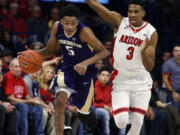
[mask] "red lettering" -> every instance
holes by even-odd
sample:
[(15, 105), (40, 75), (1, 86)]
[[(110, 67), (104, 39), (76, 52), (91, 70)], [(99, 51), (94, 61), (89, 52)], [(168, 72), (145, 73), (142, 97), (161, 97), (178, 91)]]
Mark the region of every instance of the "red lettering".
[(139, 47), (143, 41), (144, 40), (140, 40), (139, 38), (138, 45)]
[(138, 42), (138, 38), (135, 38), (134, 43), (135, 46), (137, 46)]
[(130, 35), (127, 43), (128, 45), (130, 41), (130, 40), (132, 37)]
[(128, 37), (127, 35), (124, 40), (124, 43), (127, 43)]
[(124, 40), (124, 35), (122, 35), (120, 41), (118, 42), (123, 42)]
[(133, 44), (134, 38), (133, 36), (130, 42), (130, 44)]

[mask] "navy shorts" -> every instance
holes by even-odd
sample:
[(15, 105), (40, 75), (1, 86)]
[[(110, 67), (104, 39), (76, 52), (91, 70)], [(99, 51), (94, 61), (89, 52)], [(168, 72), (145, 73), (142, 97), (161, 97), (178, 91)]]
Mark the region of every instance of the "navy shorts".
[(86, 74), (84, 76), (80, 76), (76, 71), (67, 69), (63, 69), (65, 70), (59, 70), (53, 80), (50, 87), (51, 92), (58, 93), (59, 88), (63, 88), (72, 92), (69, 98), (69, 104), (72, 105), (76, 106), (80, 111), (84, 112), (88, 112), (92, 104), (94, 95), (94, 81), (96, 77), (97, 73), (96, 70), (87, 70)]

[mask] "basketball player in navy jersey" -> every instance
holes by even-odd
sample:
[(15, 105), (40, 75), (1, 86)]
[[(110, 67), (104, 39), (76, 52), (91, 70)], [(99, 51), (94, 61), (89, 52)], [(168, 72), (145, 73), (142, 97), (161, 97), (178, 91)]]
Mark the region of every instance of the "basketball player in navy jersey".
[[(78, 8), (72, 5), (67, 5), (69, 6), (64, 7), (61, 11), (60, 21), (56, 22), (53, 27), (51, 32), (51, 36), (49, 40), (46, 48), (40, 51), (40, 54), (44, 57), (48, 56), (54, 53), (55, 49), (56, 49), (58, 44), (60, 44), (62, 51), (63, 58), (63, 62), (59, 70), (50, 87), (56, 92), (56, 118), (55, 123), (56, 131), (56, 135), (63, 135), (64, 125), (64, 112), (65, 106), (68, 102), (72, 105), (76, 106), (78, 108), (78, 112), (80, 120), (86, 124), (88, 128), (86, 128), (88, 132), (93, 132), (96, 124), (96, 121), (94, 117), (93, 111), (90, 111), (91, 106), (94, 93), (94, 83), (93, 81), (96, 76), (96, 70), (94, 65), (97, 61), (106, 57), (110, 54), (100, 41), (96, 38), (91, 29), (86, 26), (81, 22), (79, 20), (79, 16), (80, 12)], [(95, 55), (94, 50), (96, 53)]]
[(106, 21), (112, 24), (117, 30), (115, 43), (113, 49), (113, 65), (114, 69), (115, 69), (113, 73), (114, 77), (113, 81), (112, 100), (112, 111), (115, 121), (116, 125), (120, 128), (125, 128), (129, 122), (131, 123), (131, 127), (127, 134), (128, 135), (139, 135), (143, 121), (144, 116), (146, 113), (151, 95), (152, 81), (150, 74), (151, 73), (147, 72), (152, 70), (155, 64), (155, 51), (158, 39), (158, 35), (155, 28), (148, 22), (143, 20), (143, 18), (145, 15), (145, 5), (143, 0), (129, 0), (128, 11), (128, 17), (124, 17), (120, 14), (116, 12), (111, 11), (102, 5), (96, 0), (86, 0), (87, 4), (94, 10)]

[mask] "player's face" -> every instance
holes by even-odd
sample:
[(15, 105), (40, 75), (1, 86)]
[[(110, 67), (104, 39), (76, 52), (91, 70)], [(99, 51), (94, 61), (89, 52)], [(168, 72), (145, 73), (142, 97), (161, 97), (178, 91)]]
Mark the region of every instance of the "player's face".
[(21, 71), (22, 71), (20, 67), (19, 61), (14, 61), (13, 65), (11, 67), (10, 65), (10, 70), (13, 75), (17, 77), (21, 75)]
[(145, 12), (141, 6), (140, 5), (130, 4), (128, 10), (128, 15), (130, 24), (136, 27), (138, 27), (142, 25), (143, 23), (143, 17), (145, 16)]
[(102, 71), (98, 76), (98, 81), (99, 79), (102, 84), (107, 84), (110, 78), (110, 76), (109, 72), (105, 71)]
[(178, 60), (180, 60), (180, 47), (179, 46), (175, 46), (177, 47), (174, 47), (173, 54), (174, 58)]
[(46, 80), (51, 80), (53, 78), (54, 74), (54, 73), (53, 69), (48, 69), (46, 73), (46, 78), (45, 76)]
[(78, 19), (75, 17), (65, 16), (62, 20), (61, 18), (61, 22), (63, 26), (64, 30), (65, 31), (67, 35), (71, 35), (76, 29), (78, 24)]

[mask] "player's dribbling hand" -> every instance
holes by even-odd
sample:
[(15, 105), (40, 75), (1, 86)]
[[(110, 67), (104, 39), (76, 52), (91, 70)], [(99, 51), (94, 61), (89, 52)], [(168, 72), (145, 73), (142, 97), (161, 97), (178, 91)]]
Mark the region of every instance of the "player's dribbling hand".
[(150, 42), (148, 38), (147, 36), (141, 44), (141, 49), (140, 47), (141, 52), (145, 50), (148, 46)]
[(53, 59), (53, 64), (54, 62), (57, 66), (59, 63), (62, 59), (61, 57), (57, 57)]
[[(25, 47), (26, 50), (31, 50), (26, 44)], [(26, 51), (20, 51), (22, 52), (18, 52), (18, 56), (22, 54), (22, 53)]]
[(78, 73), (80, 74), (78, 75), (84, 75), (85, 74), (87, 69), (87, 65), (85, 63), (81, 62), (82, 63), (79, 63), (74, 66), (74, 70)]

